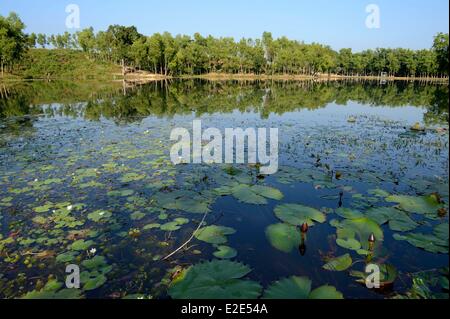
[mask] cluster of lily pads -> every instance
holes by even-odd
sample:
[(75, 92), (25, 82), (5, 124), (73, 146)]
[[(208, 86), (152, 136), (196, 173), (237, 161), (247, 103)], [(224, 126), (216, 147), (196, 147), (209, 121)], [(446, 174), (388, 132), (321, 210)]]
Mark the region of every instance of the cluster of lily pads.
[[(242, 233), (252, 225), (235, 228), (221, 221), (221, 214), (228, 214), (217, 202), (227, 199), (257, 215), (268, 209), (273, 219), (259, 230), (273, 249), (267, 251), (267, 267), (272, 267), (270, 254), (280, 253), (293, 260), (298, 254), (297, 250), (309, 237), (301, 232), (301, 226), (307, 225), (311, 233), (329, 226), (332, 246), (317, 268), (327, 272), (348, 272), (349, 282), (364, 283), (366, 275), (360, 265), (375, 263), (381, 268), (383, 286), (392, 285), (400, 275), (413, 281), (396, 298), (423, 298), (440, 297), (436, 290), (448, 291), (448, 271), (410, 274), (389, 258), (392, 242), (409, 251), (421, 251), (435, 255), (448, 255), (448, 179), (445, 175), (448, 159), (448, 134), (431, 131), (412, 132), (400, 123), (371, 117), (355, 116), (331, 129), (330, 124), (301, 126), (292, 119), (269, 120), (266, 124), (280, 127), (284, 135), (280, 145), (281, 166), (278, 173), (270, 177), (259, 176), (257, 165), (174, 165), (170, 162), (166, 140), (171, 127), (182, 126), (186, 119), (143, 119), (141, 123), (122, 126), (108, 121), (90, 122), (66, 118), (37, 120), (32, 134), (17, 137), (0, 148), (0, 164), (5, 168), (0, 175), (0, 298), (81, 298), (86, 297), (133, 298), (170, 297), (175, 298), (343, 298), (349, 287), (337, 287), (313, 277), (312, 271), (292, 269), (292, 276), (285, 276), (263, 287), (248, 265), (238, 262), (245, 254), (237, 244)], [(67, 289), (64, 284), (65, 266), (76, 263), (81, 269), (81, 290)], [(311, 204), (302, 192), (306, 190), (319, 204)], [(249, 118), (247, 124), (256, 128), (261, 121)], [(218, 126), (222, 120), (212, 117), (211, 122)], [(418, 260), (418, 270), (426, 272)]]

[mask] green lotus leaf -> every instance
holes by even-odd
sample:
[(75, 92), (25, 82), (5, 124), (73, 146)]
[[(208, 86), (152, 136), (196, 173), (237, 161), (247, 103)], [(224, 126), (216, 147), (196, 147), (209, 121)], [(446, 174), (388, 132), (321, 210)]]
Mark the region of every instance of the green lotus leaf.
[(88, 291), (94, 290), (100, 287), (107, 282), (107, 278), (104, 274), (96, 272), (89, 272), (85, 271), (80, 274), (80, 280), (82, 284), (83, 284), (82, 289)]
[(140, 175), (136, 173), (128, 173), (126, 174), (119, 180), (123, 183), (129, 183), (134, 181), (138, 181), (144, 179), (145, 177), (145, 175)]
[(254, 192), (250, 186), (244, 184), (236, 186), (232, 190), (232, 195), (240, 202), (250, 204), (258, 205), (262, 205), (267, 204), (267, 202), (266, 198)]
[(310, 299), (322, 299), (326, 300), (343, 299), (343, 295), (341, 292), (337, 291), (335, 287), (327, 285), (325, 285), (315, 289), (310, 293), (309, 298)]
[(223, 244), (227, 242), (227, 240), (226, 236), (234, 234), (236, 231), (232, 228), (221, 226), (211, 225), (213, 226), (207, 226), (200, 229), (196, 232), (195, 237), (199, 240), (212, 244)]
[(109, 219), (112, 215), (112, 213), (108, 211), (100, 210), (98, 210), (91, 213), (87, 215), (88, 219), (89, 219), (95, 222), (99, 222), (104, 219)]
[(279, 190), (272, 187), (257, 185), (251, 186), (251, 190), (255, 193), (266, 198), (272, 199), (275, 200), (279, 200), (283, 199), (283, 195)]
[(311, 286), (312, 284), (310, 279), (306, 277), (301, 277), (293, 276), (273, 283), (267, 288), (264, 294), (264, 299), (343, 299), (342, 293), (338, 292), (335, 287), (329, 286), (327, 285), (319, 287), (311, 291)]
[(28, 293), (21, 297), (21, 299), (35, 299), (46, 300), (57, 299), (61, 300), (74, 299), (78, 299), (82, 298), (82, 291), (78, 289), (64, 289), (58, 290), (63, 286), (59, 282), (57, 286), (56, 284), (54, 289), (48, 284), (41, 290), (37, 291), (35, 290)]
[(281, 251), (286, 253), (290, 253), (293, 249), (297, 249), (301, 242), (301, 238), (299, 230), (294, 226), (283, 223), (279, 223), (281, 224), (276, 224), (268, 226), (266, 230), (266, 236), (269, 241), (273, 247)]
[(76, 252), (71, 251), (69, 252), (68, 252), (60, 254), (56, 257), (56, 261), (58, 262), (65, 263), (70, 262), (74, 260), (78, 253)]
[(161, 224), (155, 223), (151, 223), (153, 224), (148, 224), (143, 227), (143, 230), (147, 230), (159, 228), (161, 227)]
[(323, 267), (325, 269), (331, 271), (342, 271), (346, 270), (351, 266), (353, 262), (351, 257), (350, 254), (346, 254), (329, 260)]
[(47, 222), (47, 218), (46, 218), (42, 216), (36, 216), (31, 220), (35, 223), (38, 224), (45, 224)]
[(176, 231), (180, 229), (181, 228), (178, 223), (173, 221), (174, 222), (171, 222), (161, 225), (160, 229), (164, 231)]
[(175, 218), (174, 221), (175, 222), (179, 225), (184, 225), (189, 223), (189, 219), (185, 218)]
[(95, 244), (94, 243), (94, 242), (90, 240), (86, 241), (82, 239), (81, 239), (72, 243), (71, 248), (72, 250), (81, 251), (86, 250)]
[(292, 225), (299, 226), (306, 223), (311, 226), (316, 222), (323, 223), (326, 219), (325, 214), (314, 208), (302, 205), (294, 204), (283, 204), (275, 207), (275, 215), (281, 220)]
[(273, 283), (266, 289), (264, 295), (264, 299), (308, 299), (311, 291), (311, 287), (312, 283), (310, 279), (306, 277), (302, 277), (292, 276)]
[(261, 293), (262, 288), (257, 282), (241, 279), (251, 271), (249, 267), (240, 263), (223, 260), (222, 261), (214, 260), (214, 261), (202, 263), (192, 266), (184, 270), (178, 278), (174, 280), (169, 288), (168, 292), (171, 297), (175, 299), (256, 299)]
[(372, 208), (367, 211), (366, 214), (367, 217), (375, 221), (380, 225), (382, 225), (389, 222), (389, 226), (391, 230), (404, 232), (413, 230), (420, 225), (410, 218), (405, 212), (394, 207), (378, 207), (376, 208)]
[(427, 215), (433, 217), (437, 214), (437, 210), (443, 206), (435, 195), (423, 196), (412, 196), (394, 195), (386, 197), (386, 201), (396, 203), (398, 204), (400, 208), (408, 212)]
[(160, 207), (171, 210), (178, 210), (187, 212), (192, 213), (199, 213), (203, 214), (210, 211), (209, 207), (210, 203), (206, 198), (200, 196), (196, 193), (187, 191), (175, 191), (168, 193), (163, 193), (161, 192), (155, 195), (155, 199)]
[(374, 221), (368, 218), (364, 217), (365, 218), (352, 219), (348, 219), (344, 220), (340, 223), (339, 228), (347, 231), (348, 232), (354, 232), (357, 238), (361, 244), (361, 247), (365, 250), (369, 250), (369, 243), (368, 239), (373, 233), (378, 243), (379, 242), (383, 241), (384, 237), (383, 231), (378, 224)]
[(335, 213), (341, 217), (348, 219), (355, 219), (360, 218), (364, 216), (363, 214), (357, 211), (347, 208), (339, 208), (335, 210)]
[[(396, 234), (393, 235), (394, 239), (401, 241), (406, 241), (410, 244), (418, 248), (420, 248), (433, 253), (440, 253), (444, 254), (448, 253), (449, 244), (448, 237), (448, 224), (442, 224), (435, 227), (433, 234), (413, 233), (409, 233), (404, 235)], [(447, 230), (443, 228), (447, 226)]]
[(404, 232), (413, 230), (419, 226), (419, 224), (417, 223), (404, 213), (399, 213), (389, 221), (389, 226), (391, 230), (396, 231)]
[(222, 259), (231, 259), (237, 256), (237, 251), (234, 249), (228, 246), (218, 246), (217, 249), (217, 251), (212, 254), (217, 258)]
[(344, 239), (340, 238), (338, 238), (337, 237), (336, 242), (340, 247), (351, 250), (357, 251), (361, 249), (361, 243), (357, 240), (354, 238), (348, 238)]
[(34, 209), (35, 212), (40, 213), (48, 212), (50, 209), (54, 207), (54, 205), (50, 203), (48, 203), (42, 206), (36, 207)]
[(147, 215), (141, 212), (135, 212), (131, 214), (130, 217), (133, 220), (140, 220), (146, 216)]
[(84, 260), (82, 263), (82, 266), (85, 267), (90, 270), (97, 269), (103, 267), (105, 267), (107, 264), (105, 257), (101, 256), (96, 256), (91, 259)]
[(388, 197), (390, 194), (384, 190), (383, 190), (379, 188), (375, 188), (377, 189), (372, 189), (368, 191), (368, 194), (379, 197), (384, 198)]

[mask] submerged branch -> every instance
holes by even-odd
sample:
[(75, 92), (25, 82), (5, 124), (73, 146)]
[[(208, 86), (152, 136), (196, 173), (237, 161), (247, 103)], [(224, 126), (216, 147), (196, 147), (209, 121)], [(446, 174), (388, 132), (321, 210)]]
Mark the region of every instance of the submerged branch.
[(173, 256), (174, 255), (182, 249), (188, 244), (192, 241), (195, 236), (200, 229), (204, 222), (207, 216), (208, 212), (208, 210), (204, 215), (201, 221), (196, 229), (188, 240), (182, 245), (174, 251), (162, 259), (162, 260), (166, 260)]

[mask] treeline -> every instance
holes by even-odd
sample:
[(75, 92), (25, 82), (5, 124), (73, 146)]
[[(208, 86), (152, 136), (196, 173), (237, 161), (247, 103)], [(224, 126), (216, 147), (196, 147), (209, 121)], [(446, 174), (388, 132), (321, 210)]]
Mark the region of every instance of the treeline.
[[(298, 41), (290, 40), (285, 37), (274, 39), (271, 33), (265, 32), (261, 39), (243, 39), (236, 41), (232, 38), (216, 38), (211, 36), (205, 37), (197, 33), (193, 37), (185, 35), (174, 36), (166, 32), (147, 36), (140, 34), (135, 26), (129, 27), (112, 25), (105, 31), (94, 32), (92, 27), (73, 34), (67, 32), (59, 35), (30, 34), (11, 38), (11, 42), (18, 39), (22, 47), (37, 47), (55, 49), (82, 50), (91, 59), (127, 65), (138, 69), (169, 76), (198, 75), (209, 73), (250, 74), (261, 74), (316, 75), (322, 73), (330, 73), (344, 75), (378, 76), (382, 73), (392, 76), (418, 76), (423, 77), (448, 75), (449, 43), (448, 34), (440, 33), (435, 36), (433, 48), (424, 50), (396, 49), (385, 49), (381, 48), (354, 53), (351, 49), (341, 49), (338, 53), (328, 46), (315, 43), (309, 44)], [(0, 55), (2, 64), (10, 65), (14, 60), (3, 47), (3, 25), (17, 24), (9, 29), (23, 30), (17, 22), (18, 16), (13, 14), (6, 18), (0, 17)], [(17, 54), (15, 58), (20, 58), (22, 54)]]

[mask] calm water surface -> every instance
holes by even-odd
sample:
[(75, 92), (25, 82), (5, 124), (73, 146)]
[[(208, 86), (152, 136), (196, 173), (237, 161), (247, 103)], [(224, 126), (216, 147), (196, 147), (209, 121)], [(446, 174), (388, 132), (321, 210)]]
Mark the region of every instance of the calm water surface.
[[(427, 287), (430, 297), (447, 297), (448, 290), (448, 90), (447, 86), (398, 83), (258, 83), (176, 81), (169, 83), (155, 83), (134, 87), (101, 83), (24, 83), (6, 86), (0, 104), (0, 297), (169, 298), (168, 289), (181, 271), (205, 261), (222, 258), (248, 265), (253, 270), (243, 279), (260, 283), (261, 293), (277, 280), (293, 276), (309, 277), (314, 288), (324, 285), (334, 286), (346, 298), (390, 298), (417, 295), (418, 287)], [(170, 161), (170, 131), (176, 127), (192, 128), (193, 119), (201, 119), (204, 128), (251, 127), (279, 128), (279, 173), (267, 177), (259, 176), (257, 168), (246, 165), (173, 165)], [(364, 271), (365, 264), (371, 262), (389, 267), (392, 278), (383, 281), (383, 289), (371, 291), (357, 281), (356, 272)], [(323, 217), (312, 223), (302, 246), (298, 224), (286, 218), (286, 204), (295, 204), (297, 217), (305, 218), (305, 211), (309, 209)], [(232, 228), (228, 235), (217, 230), (208, 236), (197, 236), (182, 250), (167, 260), (162, 259), (188, 240), (204, 216), (206, 225)], [(82, 288), (75, 293), (63, 290), (66, 264), (81, 265)], [(324, 266), (334, 258), (347, 255), (352, 263), (339, 271)], [(374, 251), (367, 256), (368, 234), (377, 233)], [(257, 192), (253, 185), (264, 185), (266, 193)], [(217, 254), (217, 250), (230, 248), (231, 254)], [(352, 248), (341, 242), (352, 237)], [(424, 131), (410, 130), (417, 123)]]

